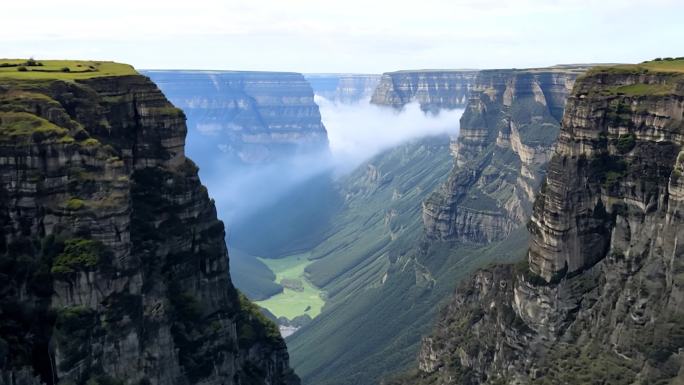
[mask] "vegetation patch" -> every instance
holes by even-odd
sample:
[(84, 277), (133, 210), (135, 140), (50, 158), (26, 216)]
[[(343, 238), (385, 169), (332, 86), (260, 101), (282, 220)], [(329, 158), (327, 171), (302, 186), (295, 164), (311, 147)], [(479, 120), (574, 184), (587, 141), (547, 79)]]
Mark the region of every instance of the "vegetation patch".
[(66, 80), (85, 79), (97, 77), (116, 76), (137, 75), (138, 73), (131, 65), (105, 61), (50, 60), (42, 60), (38, 61), (31, 59), (0, 59), (0, 78), (33, 79), (61, 79)]
[(66, 203), (66, 208), (73, 211), (79, 210), (85, 206), (85, 202), (81, 199), (77, 198), (70, 198)]
[(97, 241), (85, 239), (70, 239), (65, 241), (63, 252), (56, 257), (51, 268), (51, 272), (57, 274), (72, 273), (79, 270), (91, 270), (100, 263), (105, 249), (104, 245)]
[(639, 83), (641, 84), (636, 84), (621, 86), (616, 87), (612, 88), (613, 93), (626, 95), (631, 96), (661, 95), (666, 95), (674, 92), (674, 84), (649, 84)]
[(240, 311), (237, 321), (238, 343), (241, 348), (249, 348), (253, 346), (255, 342), (276, 342), (280, 340), (280, 333), (277, 325), (263, 314), (258, 306), (253, 303), (242, 293), (238, 293), (241, 313)]
[(42, 118), (27, 112), (0, 112), (0, 136), (18, 137), (19, 136), (32, 136), (38, 140), (56, 136), (64, 136), (68, 133), (67, 129), (58, 126)]
[(277, 317), (285, 317), (291, 320), (298, 316), (306, 314), (313, 318), (319, 314), (325, 302), (321, 295), (322, 291), (309, 282), (305, 275), (305, 268), (313, 262), (308, 259), (310, 253), (297, 254), (277, 259), (258, 258), (272, 270), (276, 277), (276, 282), (278, 282), (284, 287), (283, 292), (275, 295), (265, 300), (256, 302), (258, 305), (267, 309)]
[(619, 137), (616, 146), (618, 151), (622, 154), (628, 153), (630, 151), (635, 147), (636, 143), (636, 139), (635, 135), (630, 133), (630, 134), (623, 135)]

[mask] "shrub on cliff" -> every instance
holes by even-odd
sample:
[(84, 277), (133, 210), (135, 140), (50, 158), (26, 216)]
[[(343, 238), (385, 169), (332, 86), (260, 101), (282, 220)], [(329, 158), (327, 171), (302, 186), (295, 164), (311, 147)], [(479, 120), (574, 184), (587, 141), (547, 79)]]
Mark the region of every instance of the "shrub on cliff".
[(96, 241), (84, 239), (70, 239), (65, 242), (64, 251), (58, 255), (52, 265), (51, 272), (56, 274), (71, 273), (77, 270), (84, 270), (93, 268), (101, 261), (101, 257), (104, 251), (104, 245)]

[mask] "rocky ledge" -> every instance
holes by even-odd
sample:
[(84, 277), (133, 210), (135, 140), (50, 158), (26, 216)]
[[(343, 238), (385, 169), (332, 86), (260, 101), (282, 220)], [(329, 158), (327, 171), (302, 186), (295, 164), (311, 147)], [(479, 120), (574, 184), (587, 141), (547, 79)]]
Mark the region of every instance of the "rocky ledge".
[(184, 156), (185, 115), (172, 105), (150, 80), (129, 68), (133, 74), (106, 76), (57, 73), (37, 79), (29, 72), (18, 76), (0, 76), (0, 358), (0, 384), (160, 384), (298, 384), (298, 379), (288, 367), (288, 354), (275, 326), (263, 318), (249, 302), (239, 297), (230, 280), (223, 224), (217, 219), (215, 207), (198, 177), (196, 165)]

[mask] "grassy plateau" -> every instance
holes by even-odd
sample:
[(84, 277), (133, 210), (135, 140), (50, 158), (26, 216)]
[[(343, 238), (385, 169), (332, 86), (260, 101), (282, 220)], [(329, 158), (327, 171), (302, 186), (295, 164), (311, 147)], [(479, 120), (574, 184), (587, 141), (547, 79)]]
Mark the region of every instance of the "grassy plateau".
[(0, 59), (0, 78), (27, 79), (41, 80), (42, 79), (55, 79), (68, 80), (85, 79), (97, 77), (137, 75), (138, 73), (131, 65), (105, 61), (52, 60), (14, 59)]

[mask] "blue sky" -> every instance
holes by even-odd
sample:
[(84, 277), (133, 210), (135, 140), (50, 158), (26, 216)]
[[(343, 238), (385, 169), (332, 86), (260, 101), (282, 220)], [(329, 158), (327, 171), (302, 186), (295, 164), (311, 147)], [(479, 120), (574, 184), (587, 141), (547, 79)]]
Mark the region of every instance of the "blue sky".
[(519, 68), (583, 62), (636, 62), (659, 56), (684, 56), (684, 0), (617, 1), (557, 0), (424, 0), (416, 1), (394, 0), (258, 0), (244, 1), (222, 0), (163, 1), (119, 0), (113, 2), (33, 0), (6, 2), (0, 17), (4, 30), (0, 37), (0, 57), (71, 58), (113, 60), (130, 63), (138, 68), (266, 70), (309, 72), (358, 72), (377, 73), (401, 69), (442, 68)]

